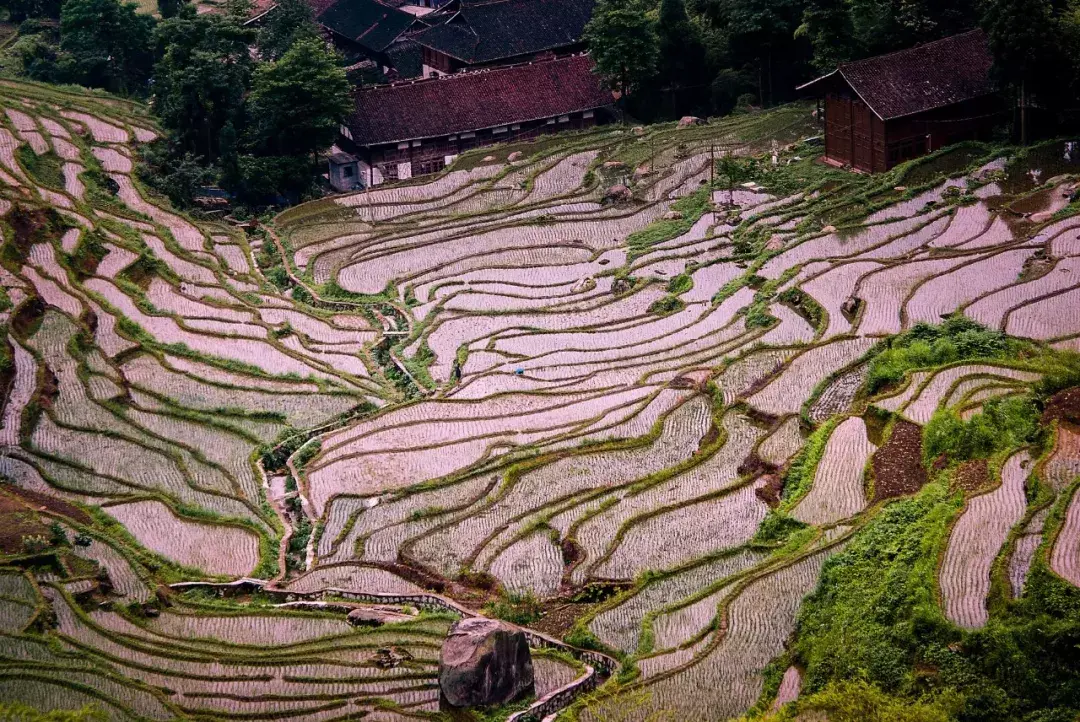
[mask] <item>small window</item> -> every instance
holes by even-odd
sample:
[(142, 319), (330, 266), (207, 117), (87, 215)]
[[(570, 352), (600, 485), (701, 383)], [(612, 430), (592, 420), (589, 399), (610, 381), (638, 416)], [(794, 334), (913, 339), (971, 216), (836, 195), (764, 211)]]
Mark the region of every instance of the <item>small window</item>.
[(404, 150), (409, 148), (409, 143), (407, 142), (402, 142), (397, 144), (397, 149), (400, 150)]
[(558, 121), (560, 123), (565, 123), (570, 121), (568, 120), (570, 120), (568, 115), (561, 115), (563, 116), (559, 116)]
[(412, 147), (420, 147), (421, 145), (421, 141), (419, 140), (414, 140), (416, 141), (412, 141)]
[(554, 123), (556, 122), (554, 118), (551, 118), (546, 121), (547, 126), (548, 125), (556, 124)]
[(352, 178), (354, 175), (354, 169), (351, 165), (347, 165), (343, 167), (343, 177), (348, 178)]
[(476, 136), (475, 132), (465, 132), (459, 136), (463, 139), (468, 139), (475, 138)]
[(451, 135), (448, 137), (448, 141), (456, 141), (458, 138), (458, 136), (456, 135)]
[(506, 126), (499, 126), (501, 127), (496, 127), (491, 130), (492, 134), (494, 135), (506, 133), (508, 129)]
[(584, 111), (582, 116), (584, 119), (593, 118), (594, 116), (594, 111), (590, 110), (588, 111)]
[(515, 131), (520, 130), (521, 127), (520, 124), (515, 124), (510, 126), (510, 130)]

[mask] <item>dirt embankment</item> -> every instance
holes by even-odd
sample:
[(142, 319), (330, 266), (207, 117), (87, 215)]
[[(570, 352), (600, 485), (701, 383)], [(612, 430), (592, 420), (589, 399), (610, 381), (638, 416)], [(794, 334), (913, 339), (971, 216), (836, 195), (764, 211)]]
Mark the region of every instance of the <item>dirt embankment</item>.
[(974, 492), (985, 488), (991, 481), (988, 465), (986, 459), (976, 459), (965, 462), (958, 467), (951, 485), (953, 490), (960, 489), (966, 492)]
[(1047, 425), (1056, 420), (1063, 420), (1075, 423), (1080, 423), (1080, 387), (1074, 387), (1057, 393), (1048, 400), (1042, 416), (1042, 423)]
[(922, 462), (922, 430), (920, 426), (904, 420), (898, 420), (894, 425), (887, 442), (876, 451), (872, 460), (872, 466), (874, 478), (874, 501), (917, 493), (929, 479)]

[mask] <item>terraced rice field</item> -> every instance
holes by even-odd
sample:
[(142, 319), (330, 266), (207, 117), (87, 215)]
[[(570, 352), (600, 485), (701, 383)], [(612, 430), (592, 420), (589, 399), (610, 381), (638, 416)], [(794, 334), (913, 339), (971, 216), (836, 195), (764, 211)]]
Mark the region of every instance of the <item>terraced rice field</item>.
[(987, 622), (986, 597), (990, 588), (990, 569), (1011, 527), (1020, 520), (1026, 507), (1023, 486), (1031, 459), (1025, 452), (1019, 452), (1008, 459), (1002, 469), (1000, 486), (989, 493), (972, 498), (963, 514), (953, 528), (939, 574), (941, 591), (946, 616), (960, 626), (971, 628), (983, 626)]
[[(452, 616), (536, 600), (553, 630), (586, 634), (642, 673), (633, 683), (608, 683), (574, 718), (600, 720), (605, 705), (630, 719), (728, 719), (759, 703), (786, 704), (800, 692), (800, 667), (791, 666), (775, 699), (761, 700), (765, 668), (784, 651), (825, 560), (895, 495), (911, 493), (926, 480), (870, 497), (868, 471), (920, 467), (922, 458), (878, 461), (882, 453), (911, 453), (911, 439), (943, 407), (971, 418), (998, 394), (1023, 395), (1042, 377), (1030, 359), (978, 360), (905, 367), (904, 379), (868, 396), (873, 358), (892, 335), (959, 310), (989, 327), (1069, 347), (1080, 332), (1075, 314), (1060, 311), (1078, 251), (1068, 224), (1005, 223), (974, 175), (936, 180), (870, 216), (831, 221), (847, 205), (847, 181), (776, 195), (761, 187), (709, 193), (708, 153), (754, 154), (817, 132), (803, 105), (691, 127), (652, 126), (641, 136), (606, 127), (527, 147), (522, 161), (474, 163), (472, 169), (297, 206), (255, 232), (183, 215), (146, 189), (135, 174), (138, 145), (158, 132), (143, 107), (98, 96), (9, 83), (1, 85), (5, 239), (0, 259), (7, 355), (0, 432), (0, 496), (30, 510), (55, 537), (16, 539), (0, 561), (0, 697), (66, 710), (94, 702), (115, 719), (438, 719), (437, 653)], [(1014, 593), (1043, 548), (1052, 572), (1080, 583), (1080, 500), (1070, 499), (1053, 543), (1043, 539), (1045, 517), (1028, 520), (1009, 546), (1010, 529), (1028, 516), (1023, 485), (1035, 462), (1019, 451), (1005, 461), (999, 488), (972, 490), (940, 554), (942, 615), (963, 628), (985, 624), (994, 563), (1004, 548)], [(1080, 434), (1064, 419), (1038, 473), (1059, 496), (1074, 487)], [(538, 697), (581, 679), (584, 666), (537, 654)], [(602, 203), (605, 162), (643, 168), (626, 203)], [(14, 153), (20, 144), (55, 161), (64, 190), (42, 184)], [(394, 622), (375, 629), (353, 628), (341, 613), (361, 603), (395, 613)], [(797, 498), (783, 484), (805, 460), (808, 438), (820, 444)], [(806, 526), (786, 542), (761, 535), (780, 513)], [(882, 440), (898, 422), (865, 411), (868, 404), (907, 420), (892, 446)], [(946, 185), (966, 186), (980, 201), (947, 203)], [(100, 166), (117, 187), (114, 195), (83, 169)], [(35, 624), (43, 611), (56, 616), (55, 628)], [(1073, 362), (1065, 351), (1045, 351), (1057, 363)]]

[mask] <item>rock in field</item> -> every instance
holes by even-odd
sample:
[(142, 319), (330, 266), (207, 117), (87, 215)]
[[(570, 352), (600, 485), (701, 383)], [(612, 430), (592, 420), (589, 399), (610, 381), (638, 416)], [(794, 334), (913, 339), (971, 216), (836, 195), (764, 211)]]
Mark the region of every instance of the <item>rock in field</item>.
[(678, 127), (681, 128), (707, 124), (705, 120), (699, 117), (693, 116), (683, 116), (678, 123)]
[(367, 607), (358, 607), (347, 614), (347, 619), (353, 626), (364, 626), (373, 627), (405, 621), (412, 620), (410, 616), (382, 609)]
[(439, 684), (444, 701), (453, 707), (489, 707), (508, 703), (532, 692), (534, 685), (533, 667), (527, 641), (521, 630), (503, 621), (484, 618), (471, 618), (456, 622), (450, 629), (440, 653), (439, 672)]
[(604, 199), (606, 201), (617, 203), (628, 201), (632, 199), (632, 193), (628, 187), (620, 183), (609, 188), (605, 194)]
[(523, 153), (520, 151), (514, 151), (508, 155), (508, 161), (513, 162), (520, 160), (523, 156)]

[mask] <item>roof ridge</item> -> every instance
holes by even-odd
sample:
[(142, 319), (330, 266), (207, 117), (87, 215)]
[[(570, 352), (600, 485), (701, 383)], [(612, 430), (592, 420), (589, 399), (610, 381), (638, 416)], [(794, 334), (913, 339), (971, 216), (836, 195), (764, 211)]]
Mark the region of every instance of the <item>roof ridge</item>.
[[(609, 106), (613, 103), (612, 93), (592, 70), (592, 62), (586, 53), (425, 80), (399, 83), (375, 89), (358, 91), (354, 96), (355, 108), (346, 123), (355, 144), (367, 146), (433, 137), (529, 122), (545, 118), (556, 124), (558, 115), (566, 123), (572, 113)], [(417, 112), (426, 108), (431, 112)]]
[(916, 51), (925, 49), (934, 45), (953, 40), (973, 34), (978, 33), (983, 33), (982, 28), (977, 27), (970, 30), (905, 48), (853, 61), (850, 61), (838, 64), (836, 70), (842, 71), (844, 68), (857, 65), (874, 60), (878, 60)]
[(462, 72), (441, 75), (424, 78), (415, 78), (375, 85), (370, 85), (356, 88), (355, 93), (361, 93), (374, 90), (380, 90), (441, 82), (452, 80), (488, 74), (494, 74), (528, 66), (568, 61), (583, 57), (589, 57), (587, 52), (562, 56), (538, 58), (525, 62), (479, 68)]

